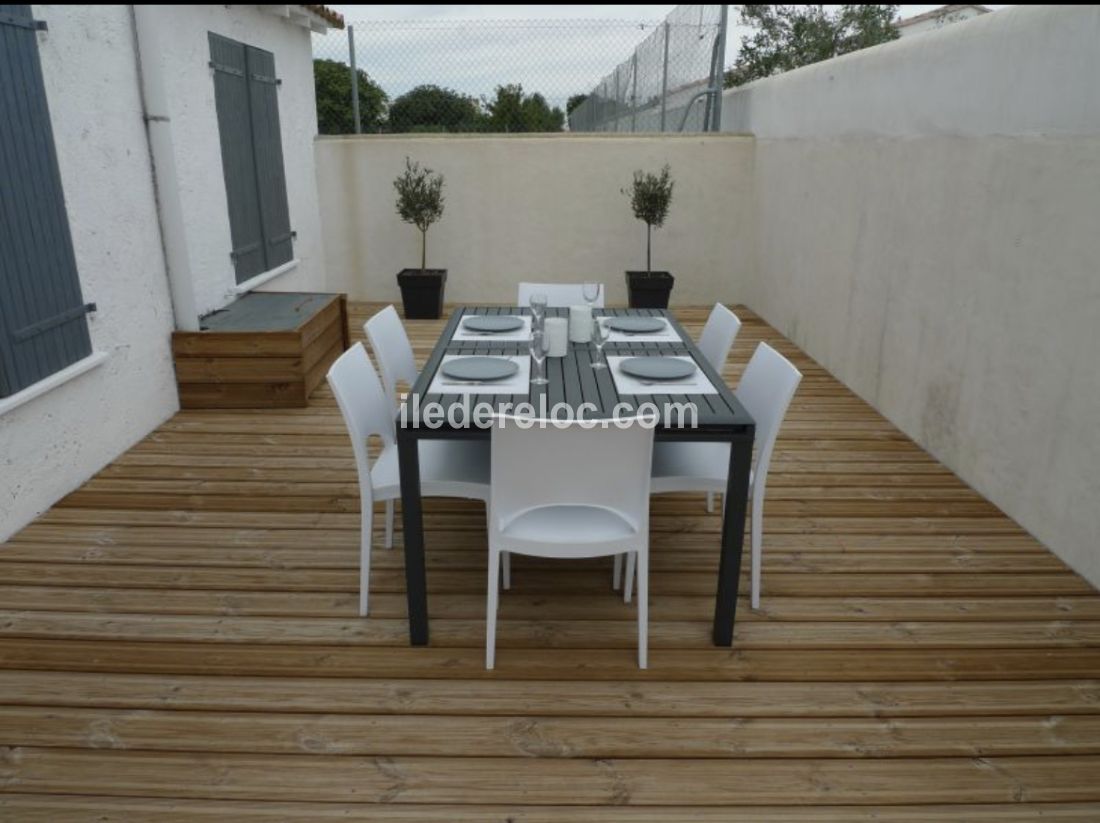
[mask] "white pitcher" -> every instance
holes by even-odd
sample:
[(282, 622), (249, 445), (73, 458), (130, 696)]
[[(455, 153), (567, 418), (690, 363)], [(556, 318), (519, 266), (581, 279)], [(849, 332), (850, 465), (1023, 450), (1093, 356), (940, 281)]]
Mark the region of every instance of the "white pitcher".
[(570, 342), (583, 344), (591, 341), (592, 309), (586, 305), (576, 305), (569, 308), (569, 338)]

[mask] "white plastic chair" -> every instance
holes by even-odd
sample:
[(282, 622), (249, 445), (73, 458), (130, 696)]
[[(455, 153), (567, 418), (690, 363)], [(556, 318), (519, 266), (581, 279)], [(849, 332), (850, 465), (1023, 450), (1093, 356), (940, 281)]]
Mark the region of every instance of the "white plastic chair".
[[(734, 394), (756, 422), (754, 458), (748, 492), (752, 502), (751, 519), (751, 546), (752, 568), (751, 602), (753, 608), (759, 608), (761, 581), (763, 511), (767, 475), (774, 446), (781, 424), (802, 376), (790, 361), (766, 343), (759, 343)], [(654, 446), (651, 489), (653, 493), (688, 491), (722, 492), (726, 489), (729, 464), (729, 444), (709, 442), (688, 443), (662, 442)], [(626, 589), (631, 589), (631, 561), (627, 558)]]
[(364, 325), (364, 331), (369, 341), (378, 366), (384, 389), (394, 409), (400, 408), (397, 387), (400, 381), (411, 387), (416, 382), (418, 372), (412, 347), (401, 320), (394, 306), (389, 305), (372, 316)]
[[(364, 331), (370, 343), (386, 395), (395, 411), (401, 409), (397, 387), (402, 381), (410, 387), (417, 381), (418, 373), (411, 343), (395, 308), (392, 304), (373, 315), (364, 325)], [(394, 516), (394, 500), (387, 500), (385, 504), (386, 512), (387, 535), (391, 535)]]
[[(362, 343), (356, 343), (333, 363), (327, 375), (351, 438), (358, 472), (361, 501), (360, 588), (359, 615), (367, 616), (368, 602), (373, 503), (375, 499), (391, 502), (401, 496), (394, 413)], [(487, 501), (489, 496), (489, 451), (486, 443), (475, 441), (422, 439), (419, 444), (421, 486), (422, 496), (457, 497)], [(373, 435), (380, 436), (381, 449), (372, 466), (368, 458), (367, 440)], [(385, 546), (391, 549), (393, 544), (393, 507), (387, 507)]]
[[(721, 374), (727, 360), (730, 351), (742, 324), (738, 317), (724, 305), (715, 303), (699, 338), (698, 347), (710, 364)], [(707, 492), (707, 512), (714, 512), (714, 492)]]
[(698, 347), (711, 365), (721, 374), (734, 341), (742, 324), (737, 315), (720, 303), (715, 303), (698, 341)]
[[(586, 305), (583, 293), (583, 284), (538, 283), (522, 282), (518, 286), (517, 304), (522, 307), (528, 306), (531, 294), (536, 293), (543, 293), (547, 295), (549, 308), (565, 308), (575, 305)], [(592, 304), (596, 308), (603, 308), (606, 289), (601, 282), (597, 300)]]
[(492, 429), (492, 477), (488, 524), (489, 546), (488, 591), (486, 622), (486, 669), (494, 668), (500, 554), (510, 552), (541, 557), (582, 558), (626, 554), (637, 558), (638, 580), (638, 667), (647, 668), (649, 509), (649, 473), (653, 443), (653, 427), (636, 420), (606, 427), (577, 422), (556, 424), (501, 416)]

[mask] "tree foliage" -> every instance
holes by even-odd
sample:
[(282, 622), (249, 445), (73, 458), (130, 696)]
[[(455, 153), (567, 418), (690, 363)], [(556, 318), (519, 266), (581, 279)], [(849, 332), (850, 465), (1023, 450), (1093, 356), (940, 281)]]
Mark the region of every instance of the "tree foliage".
[(651, 271), (651, 237), (653, 228), (662, 226), (670, 208), (674, 183), (671, 178), (669, 165), (665, 164), (658, 174), (635, 171), (630, 196), (632, 209), (635, 217), (645, 222), (647, 227), (647, 272)]
[[(315, 92), (318, 120), (318, 130), (320, 134), (348, 134), (355, 133), (350, 66), (337, 60), (314, 59)], [(360, 130), (365, 133), (381, 131), (386, 121), (387, 94), (362, 69), (357, 70), (360, 102)]]
[[(359, 82), (361, 132), (368, 133), (385, 131), (393, 133), (470, 132), (558, 132), (563, 130), (566, 114), (559, 108), (550, 106), (540, 93), (526, 94), (520, 84), (506, 84), (497, 87), (493, 98), (482, 101), (454, 90), (430, 84), (419, 85), (390, 102), (385, 91), (362, 70), (358, 70)], [(338, 60), (314, 60), (314, 68), (319, 134), (348, 134), (355, 133), (350, 68)]]
[(401, 219), (416, 226), (422, 234), (421, 272), (426, 271), (426, 235), (430, 226), (442, 217), (444, 202), (443, 192), (444, 178), (429, 168), (423, 167), (406, 157), (405, 171), (393, 181), (397, 193), (396, 210)]
[(394, 100), (389, 109), (389, 130), (396, 133), (413, 132), (460, 132), (483, 131), (482, 122), (484, 118), (477, 100), (453, 90), (433, 85), (422, 85), (414, 88)]
[(733, 67), (726, 71), (724, 86), (731, 87), (896, 39), (899, 35), (895, 25), (899, 5), (842, 5), (834, 13), (819, 5), (744, 5), (741, 11), (741, 23), (756, 30), (742, 42), (740, 53)]
[(575, 94), (568, 98), (566, 106), (566, 114), (569, 115), (579, 106), (585, 102), (588, 98), (589, 94)]
[(496, 88), (495, 98), (486, 102), (487, 118), (487, 130), (495, 132), (557, 132), (562, 130), (564, 123), (564, 113), (557, 107), (551, 108), (540, 93), (525, 95), (521, 84), (507, 84)]

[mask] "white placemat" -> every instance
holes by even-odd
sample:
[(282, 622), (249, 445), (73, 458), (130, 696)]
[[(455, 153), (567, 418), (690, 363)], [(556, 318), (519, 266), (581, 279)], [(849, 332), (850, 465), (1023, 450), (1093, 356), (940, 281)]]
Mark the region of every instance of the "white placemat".
[(482, 383), (469, 383), (448, 378), (442, 374), (442, 365), (451, 360), (471, 356), (484, 356), (482, 355), (444, 355), (439, 368), (428, 389), (428, 394), (490, 394), (523, 395), (529, 394), (530, 378), (530, 355), (502, 356), (502, 359), (512, 360), (520, 366), (518, 372), (510, 378)]
[[(620, 356), (610, 355), (607, 359), (618, 393), (622, 395), (675, 394), (714, 394), (719, 392), (706, 376), (702, 370), (697, 368), (696, 372), (691, 376), (682, 380), (645, 382), (641, 379), (626, 374), (621, 371), (620, 363), (634, 356)], [(678, 356), (671, 356), (694, 363), (694, 359), (690, 355)]]
[[(681, 337), (666, 319), (661, 318), (665, 323), (664, 330), (652, 333), (627, 333), (608, 328), (609, 333), (608, 342), (613, 343), (671, 342), (683, 342)], [(601, 317), (601, 323), (606, 327), (606, 318)]]
[(465, 315), (458, 325), (452, 337), (452, 341), (474, 341), (478, 342), (495, 341), (507, 342), (528, 341), (531, 336), (531, 317), (527, 315), (499, 315), (520, 317), (523, 322), (523, 326), (513, 331), (494, 333), (477, 332), (472, 330), (466, 329), (464, 325), (465, 317), (480, 316), (475, 314)]

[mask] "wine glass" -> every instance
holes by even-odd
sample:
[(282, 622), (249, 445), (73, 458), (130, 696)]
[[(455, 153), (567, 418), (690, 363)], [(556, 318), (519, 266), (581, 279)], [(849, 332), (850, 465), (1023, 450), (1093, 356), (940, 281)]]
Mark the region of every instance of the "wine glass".
[(545, 313), (548, 303), (548, 298), (545, 293), (535, 292), (530, 295), (529, 300), (529, 304), (532, 316), (532, 331), (536, 330), (543, 331), (543, 321), (545, 317)]
[(602, 284), (597, 282), (584, 282), (582, 288), (582, 294), (585, 301), (590, 307), (594, 307), (600, 295)]
[(530, 381), (531, 385), (545, 385), (549, 382), (544, 373), (544, 364), (547, 351), (544, 338), (544, 334), (542, 329), (535, 329), (532, 334), (529, 347), (531, 359), (534, 367), (533, 375)]
[(596, 357), (591, 364), (592, 369), (602, 369), (607, 367), (603, 357), (603, 347), (607, 343), (609, 336), (609, 332), (607, 328), (601, 321), (601, 317), (593, 317), (591, 340), (596, 348)]

